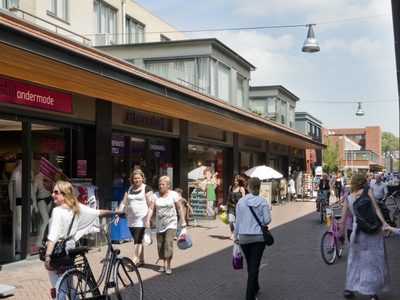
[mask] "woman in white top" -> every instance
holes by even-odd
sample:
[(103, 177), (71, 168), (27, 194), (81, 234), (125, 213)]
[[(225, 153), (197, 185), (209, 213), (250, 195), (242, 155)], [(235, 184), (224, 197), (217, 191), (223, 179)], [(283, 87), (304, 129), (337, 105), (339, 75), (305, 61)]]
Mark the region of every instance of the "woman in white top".
[[(145, 228), (146, 217), (148, 212), (148, 207), (150, 203), (150, 198), (153, 194), (153, 189), (149, 186), (145, 185), (146, 179), (144, 173), (139, 169), (132, 171), (130, 179), (131, 185), (124, 194), (124, 198), (119, 207), (119, 210), (124, 211), (126, 206), (127, 219), (128, 219), (127, 225), (134, 240), (133, 262), (138, 266), (143, 266), (145, 262), (144, 259), (144, 250), (142, 242)], [(118, 224), (118, 218), (115, 223)]]
[[(164, 260), (164, 266), (159, 269), (159, 272), (164, 272), (168, 275), (172, 274), (171, 266), (171, 262), (173, 255), (173, 243), (177, 228), (177, 210), (182, 221), (185, 220), (184, 212), (179, 195), (176, 192), (169, 189), (170, 185), (170, 178), (167, 176), (162, 176), (159, 180), (159, 191), (155, 193), (151, 196), (151, 202), (149, 206), (146, 223), (146, 228), (150, 228), (150, 220), (153, 214), (153, 212), (156, 208), (156, 228), (157, 244), (159, 259)], [(186, 228), (186, 223), (181, 223), (182, 228)]]
[(95, 222), (98, 217), (109, 216), (124, 214), (124, 212), (122, 211), (98, 210), (92, 209), (79, 203), (74, 194), (74, 190), (71, 184), (66, 181), (58, 181), (54, 186), (52, 195), (54, 204), (56, 206), (53, 210), (49, 223), (49, 232), (47, 238), (47, 246), (44, 264), (49, 273), (50, 280), (53, 288), (55, 286), (58, 276), (50, 265), (51, 260), (50, 256), (54, 249), (56, 242), (62, 237), (66, 237), (69, 228), (72, 221), (73, 220), (70, 232), (71, 239), (67, 242), (67, 250), (74, 248), (77, 241), (90, 230), (91, 225)]

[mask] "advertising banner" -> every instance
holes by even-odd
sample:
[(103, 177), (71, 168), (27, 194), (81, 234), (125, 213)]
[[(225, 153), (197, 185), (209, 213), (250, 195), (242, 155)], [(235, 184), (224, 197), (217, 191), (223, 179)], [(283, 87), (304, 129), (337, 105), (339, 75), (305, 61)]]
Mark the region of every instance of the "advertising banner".
[(43, 157), (42, 157), (40, 162), (38, 171), (46, 176), (54, 182), (56, 182), (60, 180), (64, 180), (68, 181), (69, 179), (68, 177), (61, 172), (47, 160)]

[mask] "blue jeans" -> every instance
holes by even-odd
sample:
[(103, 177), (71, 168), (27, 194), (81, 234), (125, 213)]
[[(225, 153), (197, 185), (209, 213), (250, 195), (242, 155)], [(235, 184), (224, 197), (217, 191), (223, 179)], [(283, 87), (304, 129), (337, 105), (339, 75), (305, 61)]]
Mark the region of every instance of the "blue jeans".
[(260, 263), (265, 247), (265, 242), (255, 242), (257, 243), (242, 244), (240, 245), (245, 257), (247, 264), (247, 270), (248, 274), (246, 294), (246, 300), (254, 300), (256, 294), (260, 288), (258, 279)]

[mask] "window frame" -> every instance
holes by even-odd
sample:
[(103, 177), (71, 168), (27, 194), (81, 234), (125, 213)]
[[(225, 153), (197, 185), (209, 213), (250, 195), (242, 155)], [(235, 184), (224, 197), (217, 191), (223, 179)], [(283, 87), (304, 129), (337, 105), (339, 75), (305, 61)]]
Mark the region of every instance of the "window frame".
[[(46, 7), (47, 14), (48, 14), (54, 17), (67, 22), (69, 18), (68, 7), (69, 9), (69, 4), (68, 0), (61, 0), (62, 3), (56, 0), (47, 0)], [(64, 7), (60, 9), (59, 10), (60, 5)]]

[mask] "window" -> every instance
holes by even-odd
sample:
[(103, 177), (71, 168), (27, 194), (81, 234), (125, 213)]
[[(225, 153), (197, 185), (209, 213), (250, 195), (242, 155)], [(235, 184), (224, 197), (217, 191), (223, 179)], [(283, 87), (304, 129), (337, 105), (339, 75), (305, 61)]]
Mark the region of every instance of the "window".
[(171, 61), (163, 62), (146, 62), (146, 69), (162, 77), (166, 78), (193, 89), (198, 89), (195, 80), (195, 74), (194, 69), (195, 63), (193, 59), (188, 60)]
[(222, 100), (229, 101), (230, 93), (230, 68), (222, 63), (216, 60), (212, 59), (210, 67), (210, 94)]
[(217, 79), (218, 83), (217, 88), (218, 86), (218, 98), (227, 101), (229, 101), (230, 93), (230, 68), (219, 62), (218, 65), (218, 75)]
[(126, 40), (127, 43), (141, 43), (145, 42), (144, 33), (145, 25), (129, 17), (126, 17), (126, 27), (125, 29), (127, 37)]
[(246, 81), (245, 77), (242, 76), (238, 74), (237, 77), (237, 81), (236, 86), (237, 84), (236, 92), (237, 102), (237, 106), (244, 108), (245, 104), (244, 102), (245, 86)]
[(287, 109), (287, 103), (285, 101), (281, 100), (281, 124), (286, 125)]
[(167, 41), (171, 41), (172, 40), (167, 37), (161, 34), (160, 37), (160, 41), (163, 42)]
[(68, 0), (47, 0), (47, 12), (52, 15), (60, 19), (67, 21), (68, 15)]
[(209, 65), (210, 59), (208, 58), (197, 58), (196, 61), (196, 65), (197, 83), (198, 91), (204, 93), (210, 93), (209, 69)]
[(289, 118), (289, 127), (292, 128), (294, 127), (295, 117), (295, 112), (294, 107), (290, 105)]
[(14, 7), (18, 8), (19, 6), (19, 1), (17, 0), (0, 0), (0, 8), (9, 9)]
[(267, 116), (270, 120), (275, 121), (276, 121), (277, 107), (277, 102), (275, 97), (271, 97), (273, 98), (267, 98)]
[(102, 1), (96, 0), (94, 3), (94, 31), (97, 37), (102, 41), (99, 42), (95, 41), (96, 46), (101, 44), (106, 45), (112, 43), (117, 43), (117, 11), (113, 8)]

